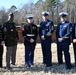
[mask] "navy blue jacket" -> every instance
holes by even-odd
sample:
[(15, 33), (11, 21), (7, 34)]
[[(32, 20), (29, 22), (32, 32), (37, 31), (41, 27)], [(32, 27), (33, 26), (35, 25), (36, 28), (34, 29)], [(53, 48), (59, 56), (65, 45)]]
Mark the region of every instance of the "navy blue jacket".
[(76, 23), (75, 23), (72, 29), (72, 39), (76, 39)]
[[(57, 44), (62, 44), (65, 45), (63, 44), (69, 45), (70, 45), (71, 42), (70, 37), (70, 36), (72, 32), (72, 24), (67, 21), (64, 22), (66, 23), (59, 23), (57, 27), (56, 34)], [(60, 42), (59, 43), (58, 38), (62, 38), (62, 42)]]
[[(43, 34), (45, 38), (45, 40), (42, 40), (41, 38), (41, 42), (46, 42), (47, 45), (48, 42), (52, 42), (51, 37), (52, 34), (54, 30), (54, 26), (53, 21), (47, 20), (45, 21), (43, 21), (40, 23), (39, 32), (40, 39)], [(47, 35), (49, 32), (50, 36)]]

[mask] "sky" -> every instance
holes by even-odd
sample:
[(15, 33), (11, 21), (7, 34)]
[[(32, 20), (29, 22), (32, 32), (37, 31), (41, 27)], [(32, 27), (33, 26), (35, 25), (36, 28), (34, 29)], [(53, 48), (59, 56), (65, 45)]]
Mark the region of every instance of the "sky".
[[(0, 8), (3, 7), (7, 8), (8, 9), (13, 5), (17, 6), (15, 7), (20, 7), (24, 4), (31, 2), (34, 2), (35, 3), (39, 0), (0, 0)], [(64, 0), (60, 0), (62, 1)]]

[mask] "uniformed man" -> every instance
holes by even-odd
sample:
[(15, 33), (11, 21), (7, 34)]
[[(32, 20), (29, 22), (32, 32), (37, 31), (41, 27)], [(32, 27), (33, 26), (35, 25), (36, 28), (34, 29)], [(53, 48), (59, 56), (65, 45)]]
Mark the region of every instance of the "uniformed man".
[(4, 35), (3, 28), (0, 24), (0, 68), (4, 67), (2, 66), (2, 62), (3, 50), (4, 39)]
[(6, 58), (6, 67), (8, 70), (11, 69), (10, 64), (10, 58), (11, 60), (11, 64), (14, 65), (15, 65), (16, 61), (16, 54), (17, 44), (18, 36), (16, 28), (16, 24), (13, 22), (14, 18), (14, 17), (13, 13), (10, 13), (8, 17), (8, 21), (4, 23), (4, 27), (5, 39), (5, 46), (7, 47)]
[(75, 23), (72, 29), (72, 33), (73, 45), (74, 53), (75, 63), (75, 67), (76, 65), (76, 23)]
[(33, 20), (34, 22), (33, 17), (32, 13), (31, 15), (30, 13), (27, 17), (27, 19), (28, 23), (24, 25), (23, 36), (24, 36), (24, 40), (25, 52), (25, 66), (28, 67), (32, 67), (30, 66), (34, 65), (34, 52), (36, 44), (37, 34), (37, 26), (34, 24)]
[(54, 26), (53, 21), (49, 20), (49, 12), (45, 11), (46, 12), (42, 12), (43, 21), (40, 23), (39, 33), (41, 41), (41, 44), (43, 56), (43, 64), (46, 64), (46, 67), (48, 67), (52, 66), (52, 57), (51, 48), (52, 38), (51, 37), (54, 30)]
[(58, 24), (56, 33), (57, 45), (57, 52), (58, 58), (58, 62), (59, 66), (61, 64), (63, 64), (62, 55), (62, 51), (64, 51), (65, 60), (66, 64), (67, 68), (66, 66), (67, 69), (71, 69), (70, 55), (69, 50), (69, 46), (71, 42), (70, 37), (72, 30), (72, 24), (71, 23), (67, 21), (67, 17), (68, 13), (66, 12), (61, 12), (60, 14), (59, 12), (61, 22)]

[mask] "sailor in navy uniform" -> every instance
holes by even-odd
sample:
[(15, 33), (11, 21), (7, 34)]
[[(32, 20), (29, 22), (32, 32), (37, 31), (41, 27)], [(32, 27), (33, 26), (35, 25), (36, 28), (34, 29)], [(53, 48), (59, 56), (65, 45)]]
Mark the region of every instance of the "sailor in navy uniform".
[(51, 37), (54, 30), (54, 26), (53, 21), (49, 20), (49, 12), (45, 11), (46, 12), (42, 12), (43, 20), (40, 24), (39, 33), (39, 34), (41, 40), (41, 44), (43, 56), (43, 64), (46, 64), (46, 67), (48, 67), (52, 66), (52, 57), (51, 48), (52, 38)]
[(38, 34), (37, 30), (37, 26), (33, 23), (33, 15), (31, 14), (32, 15), (28, 15), (27, 18), (28, 23), (24, 25), (24, 26), (23, 30), (24, 28), (23, 33), (24, 39), (25, 53), (25, 66), (28, 67), (32, 67), (30, 66), (34, 65), (34, 52), (36, 44), (37, 34)]
[(75, 63), (75, 67), (76, 65), (76, 23), (75, 23), (72, 29), (72, 35), (73, 45), (74, 53)]
[(2, 63), (3, 51), (4, 38), (4, 35), (3, 28), (0, 24), (0, 68), (4, 67), (2, 65)]
[(64, 53), (66, 65), (67, 67), (65, 68), (70, 69), (71, 69), (70, 55), (69, 50), (69, 46), (71, 42), (70, 37), (72, 30), (72, 24), (71, 23), (67, 21), (67, 17), (68, 13), (66, 12), (61, 12), (60, 14), (59, 12), (61, 22), (58, 24), (56, 33), (57, 45), (57, 49), (58, 61), (59, 65), (62, 64), (63, 64), (62, 55), (62, 50)]

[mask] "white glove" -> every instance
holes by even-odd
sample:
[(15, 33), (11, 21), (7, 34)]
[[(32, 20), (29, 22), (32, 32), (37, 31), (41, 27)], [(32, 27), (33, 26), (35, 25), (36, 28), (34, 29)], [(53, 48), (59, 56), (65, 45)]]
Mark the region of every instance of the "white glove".
[(45, 40), (45, 38), (43, 34), (41, 37), (42, 40)]
[(32, 44), (34, 41), (34, 39), (31, 38), (30, 41)]

